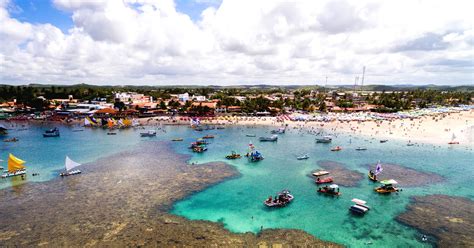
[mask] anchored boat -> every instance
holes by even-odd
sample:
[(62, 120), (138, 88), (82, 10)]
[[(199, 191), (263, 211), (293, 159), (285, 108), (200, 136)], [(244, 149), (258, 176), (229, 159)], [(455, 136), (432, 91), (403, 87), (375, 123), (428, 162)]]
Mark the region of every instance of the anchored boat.
[(284, 190), (280, 192), (273, 198), (270, 195), (264, 202), (264, 204), (268, 207), (284, 207), (288, 204), (293, 200), (294, 200), (294, 196), (287, 190)]
[(366, 201), (355, 198), (351, 200), (353, 201), (352, 202), (356, 203), (350, 207), (349, 210), (352, 213), (358, 215), (363, 215), (370, 210), (370, 207), (366, 205)]
[(24, 165), (26, 162), (16, 157), (12, 154), (9, 154), (8, 162), (8, 168), (6, 172), (6, 173), (1, 176), (3, 178), (9, 177), (18, 176), (26, 174), (26, 168)]
[(271, 133), (274, 134), (284, 134), (286, 130), (286, 129), (282, 127), (283, 128), (280, 128), (276, 130), (272, 130)]
[(48, 137), (59, 137), (60, 135), (59, 129), (55, 127), (55, 128), (48, 130), (47, 130), (43, 133), (43, 137), (47, 138)]
[(81, 172), (81, 171), (77, 169), (73, 170), (75, 168), (81, 165), (81, 164), (76, 162), (72, 160), (67, 156), (66, 155), (65, 164), (65, 169), (66, 171), (59, 174), (61, 177), (73, 175), (80, 174)]
[(141, 137), (155, 137), (156, 135), (156, 131), (154, 130), (148, 130), (147, 132), (141, 133), (140, 134)]
[(227, 159), (237, 159), (241, 158), (241, 155), (236, 153), (237, 152), (233, 151), (232, 152), (231, 154), (226, 156)]
[(328, 175), (329, 173), (328, 171), (320, 170), (322, 171), (318, 171), (311, 174), (314, 176), (319, 177), (324, 175)]
[(316, 138), (316, 143), (331, 143), (332, 141), (332, 137), (330, 136), (324, 136), (321, 138)]
[(400, 191), (401, 190), (393, 185), (399, 184), (398, 183), (398, 182), (392, 179), (388, 179), (390, 180), (384, 180), (379, 183), (383, 184), (383, 185), (374, 189), (375, 192), (383, 194), (387, 194)]
[(337, 146), (333, 148), (332, 147), (331, 151), (341, 151), (342, 149), (342, 147), (341, 146)]
[(278, 135), (273, 135), (270, 137), (261, 137), (260, 136), (259, 141), (266, 142), (274, 142), (278, 140)]
[(297, 160), (304, 160), (309, 159), (309, 155), (307, 154), (303, 154), (305, 155), (301, 155), (297, 157)]
[(340, 196), (341, 194), (339, 190), (339, 186), (335, 184), (330, 184), (332, 185), (322, 187), (317, 190), (320, 194), (321, 193), (328, 195), (335, 196)]

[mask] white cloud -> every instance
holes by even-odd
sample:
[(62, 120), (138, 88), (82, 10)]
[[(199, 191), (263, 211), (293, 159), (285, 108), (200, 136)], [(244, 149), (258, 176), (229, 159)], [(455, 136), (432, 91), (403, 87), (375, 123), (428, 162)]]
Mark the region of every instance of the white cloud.
[(328, 74), (330, 83), (351, 83), (363, 66), (367, 67), (367, 83), (431, 83), (448, 84), (472, 83), (473, 76), (474, 44), (473, 18), (470, 12), (474, 4), (467, 0), (377, 1), (373, 0), (353, 1), (346, 0), (328, 1), (275, 1), (225, 0), (219, 5), (213, 4), (202, 12), (200, 20), (194, 21), (186, 14), (178, 12), (173, 0), (102, 0), (54, 0), (54, 4), (59, 10), (69, 12), (75, 26), (64, 33), (53, 24), (34, 24), (20, 21), (10, 16), (8, 0), (0, 0), (0, 83), (98, 83), (105, 84), (193, 84), (198, 83), (217, 84), (260, 83), (321, 83)]

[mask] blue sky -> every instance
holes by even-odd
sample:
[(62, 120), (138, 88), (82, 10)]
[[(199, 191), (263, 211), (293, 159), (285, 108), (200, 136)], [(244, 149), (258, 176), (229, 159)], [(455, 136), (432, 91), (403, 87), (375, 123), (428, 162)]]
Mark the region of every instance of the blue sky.
[(22, 21), (32, 23), (38, 23), (42, 24), (49, 23), (54, 25), (59, 28), (64, 32), (73, 27), (73, 22), (71, 18), (71, 13), (68, 13), (61, 11), (54, 7), (52, 1), (46, 0), (14, 0), (13, 5), (9, 6), (12, 11), (9, 13), (15, 18)]
[[(52, 1), (48, 0), (13, 0), (9, 7), (11, 16), (19, 20), (26, 22), (44, 24), (49, 23), (59, 28), (64, 32), (73, 27), (72, 14), (60, 10), (55, 7)], [(176, 0), (175, 2), (177, 11), (187, 14), (193, 21), (199, 20), (202, 11), (211, 6), (216, 8), (220, 5), (220, 0), (200, 0), (196, 1), (188, 0)]]

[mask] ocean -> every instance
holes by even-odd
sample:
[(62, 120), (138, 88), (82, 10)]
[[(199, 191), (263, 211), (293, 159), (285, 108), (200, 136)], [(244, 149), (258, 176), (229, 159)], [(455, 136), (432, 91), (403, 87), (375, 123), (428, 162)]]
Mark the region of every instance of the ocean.
[[(390, 140), (384, 144), (373, 138), (346, 134), (335, 134), (332, 144), (316, 144), (314, 135), (295, 129), (288, 129), (286, 133), (279, 135), (278, 142), (258, 142), (258, 136), (271, 136), (268, 127), (228, 127), (223, 130), (213, 130), (198, 132), (183, 126), (159, 126), (157, 137), (147, 138), (140, 137), (139, 133), (148, 129), (137, 129), (119, 130), (116, 135), (107, 135), (107, 130), (84, 128), (79, 132), (73, 131), (78, 128), (59, 126), (61, 138), (42, 138), (42, 132), (55, 125), (29, 125), (25, 127), (3, 123), (10, 128), (9, 135), (2, 138), (18, 137), (20, 141), (11, 143), (2, 142), (0, 156), (4, 161), (1, 165), (5, 167), (9, 152), (27, 162), (28, 174), (26, 180), (0, 179), (0, 188), (7, 188), (16, 184), (46, 181), (53, 179), (63, 170), (65, 156), (83, 164), (129, 149), (149, 140), (167, 140), (182, 137), (185, 141), (170, 143), (177, 153), (193, 155), (188, 164), (224, 161), (236, 167), (241, 175), (213, 186), (175, 203), (171, 213), (195, 220), (207, 220), (221, 223), (232, 232), (257, 232), (264, 228), (291, 228), (303, 230), (321, 239), (335, 242), (352, 247), (365, 247), (370, 244), (376, 247), (432, 247), (434, 240), (430, 236), (428, 242), (421, 241), (421, 233), (394, 220), (398, 214), (405, 211), (411, 196), (434, 194), (461, 196), (474, 199), (474, 189), (470, 188), (474, 172), (472, 147), (420, 144), (407, 147), (405, 142)], [(421, 172), (434, 173), (443, 177), (444, 181), (435, 183), (426, 182), (421, 186), (406, 187), (399, 185), (403, 191), (387, 195), (376, 194), (372, 189), (379, 184), (367, 180), (368, 165), (375, 165), (379, 160), (384, 164), (395, 164)], [(342, 195), (338, 197), (328, 197), (317, 193), (317, 186), (309, 175), (312, 171), (319, 168), (320, 161), (333, 161), (352, 171), (360, 172), (363, 176), (354, 187), (340, 187)], [(285, 208), (269, 209), (262, 204), (265, 198), (287, 188), (295, 196), (295, 200)], [(266, 159), (252, 164), (244, 157), (237, 160), (228, 160), (224, 157), (232, 151), (245, 155), (251, 141)], [(190, 142), (207, 134), (215, 135), (208, 146), (209, 150), (201, 154), (192, 153), (188, 148)], [(354, 197), (365, 200), (371, 209), (364, 217), (352, 216), (348, 210)], [(306, 152), (310, 158), (306, 160), (296, 160), (297, 156)], [(330, 148), (337, 145), (343, 146), (343, 151), (331, 152)], [(367, 151), (355, 151), (358, 146), (367, 147)], [(247, 137), (246, 134), (256, 134), (256, 137)], [(30, 176), (36, 172), (40, 176)]]

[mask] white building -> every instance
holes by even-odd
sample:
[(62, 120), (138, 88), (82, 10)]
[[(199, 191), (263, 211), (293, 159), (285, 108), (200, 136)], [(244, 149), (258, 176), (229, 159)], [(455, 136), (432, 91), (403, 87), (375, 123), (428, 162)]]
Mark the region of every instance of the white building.
[(128, 103), (143, 103), (152, 102), (153, 100), (151, 96), (145, 96), (144, 94), (140, 94), (135, 92), (117, 92), (119, 93), (115, 93), (115, 99), (119, 99), (121, 102)]
[(185, 94), (179, 94), (178, 96), (178, 100), (184, 102), (188, 101), (189, 99), (189, 94), (187, 93), (183, 93)]
[(194, 101), (203, 102), (207, 100), (205, 96), (198, 96), (194, 95), (192, 98)]

